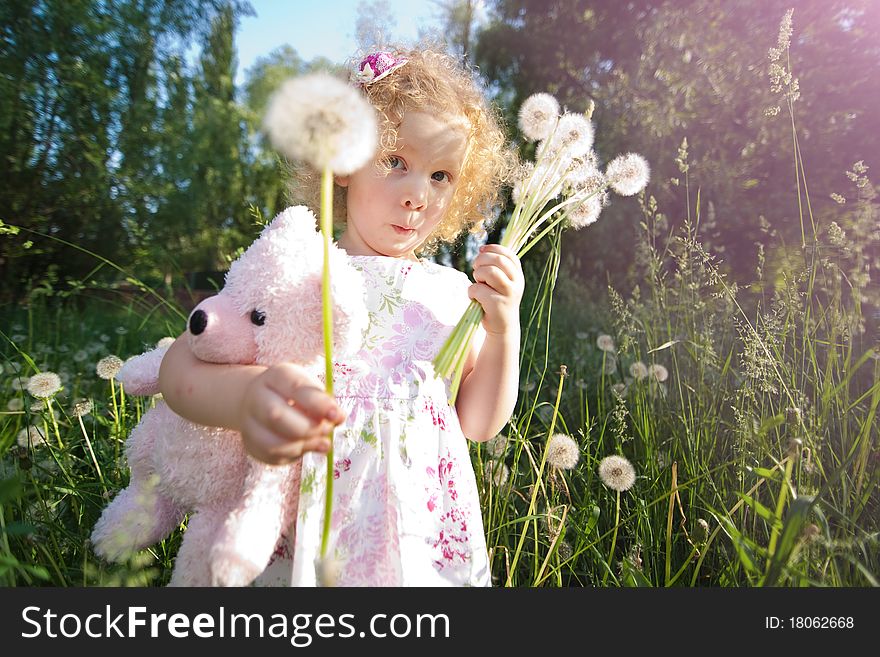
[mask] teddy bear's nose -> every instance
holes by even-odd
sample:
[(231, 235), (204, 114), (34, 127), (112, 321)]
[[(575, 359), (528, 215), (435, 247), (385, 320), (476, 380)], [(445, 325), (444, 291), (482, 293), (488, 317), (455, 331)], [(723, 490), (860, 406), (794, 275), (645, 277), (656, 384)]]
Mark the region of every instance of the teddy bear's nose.
[(207, 314), (202, 310), (197, 310), (190, 316), (189, 326), (190, 332), (194, 335), (199, 335), (204, 331), (207, 325)]

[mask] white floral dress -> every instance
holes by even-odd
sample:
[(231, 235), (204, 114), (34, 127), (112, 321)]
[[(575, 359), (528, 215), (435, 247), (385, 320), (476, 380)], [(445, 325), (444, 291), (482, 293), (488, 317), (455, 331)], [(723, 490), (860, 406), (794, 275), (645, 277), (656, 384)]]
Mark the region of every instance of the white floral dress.
[[(418, 262), (382, 256), (350, 256), (351, 263), (364, 274), (369, 320), (360, 352), (334, 367), (335, 398), (348, 416), (344, 424), (337, 428), (334, 438), (334, 504), (328, 552), (340, 567), (339, 586), (490, 586), (490, 573), (477, 488), (467, 446), (454, 408), (448, 404), (448, 384), (434, 375), (432, 360), (467, 306), (469, 279), (462, 272), (426, 261)], [(315, 561), (320, 554), (326, 474), (326, 457), (308, 453), (302, 460), (301, 492), (296, 524), (255, 585), (316, 586)]]

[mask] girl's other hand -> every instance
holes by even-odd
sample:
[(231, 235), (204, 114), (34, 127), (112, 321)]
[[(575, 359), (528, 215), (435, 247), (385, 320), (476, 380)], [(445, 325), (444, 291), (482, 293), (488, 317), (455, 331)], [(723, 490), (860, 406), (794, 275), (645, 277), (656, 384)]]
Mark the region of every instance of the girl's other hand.
[(268, 369), (249, 384), (241, 401), (239, 426), (246, 450), (256, 459), (274, 465), (291, 463), (310, 451), (325, 453), (329, 450), (331, 432), (345, 417), (333, 398), (327, 394), (320, 382), (303, 368), (295, 364), (285, 363)]
[(519, 257), (510, 249), (497, 244), (489, 244), (480, 247), (480, 252), (473, 262), (473, 277), (476, 282), (469, 288), (469, 297), (479, 302), (484, 311), (482, 324), (488, 335), (506, 334), (519, 327), (519, 307), (524, 289), (524, 278)]

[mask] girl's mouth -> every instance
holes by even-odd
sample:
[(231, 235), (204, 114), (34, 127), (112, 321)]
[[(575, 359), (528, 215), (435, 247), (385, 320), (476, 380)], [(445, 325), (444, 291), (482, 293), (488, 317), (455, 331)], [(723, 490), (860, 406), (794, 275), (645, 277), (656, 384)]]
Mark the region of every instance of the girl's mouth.
[(415, 232), (415, 228), (407, 228), (396, 225), (392, 225), (397, 234), (402, 235), (410, 235)]

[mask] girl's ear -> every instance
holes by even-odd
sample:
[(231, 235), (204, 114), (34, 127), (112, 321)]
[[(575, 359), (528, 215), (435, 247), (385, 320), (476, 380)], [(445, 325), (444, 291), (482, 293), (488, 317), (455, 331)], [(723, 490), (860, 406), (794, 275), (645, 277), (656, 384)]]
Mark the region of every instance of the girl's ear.
[(341, 187), (347, 187), (349, 183), (349, 176), (334, 175), (335, 183)]

